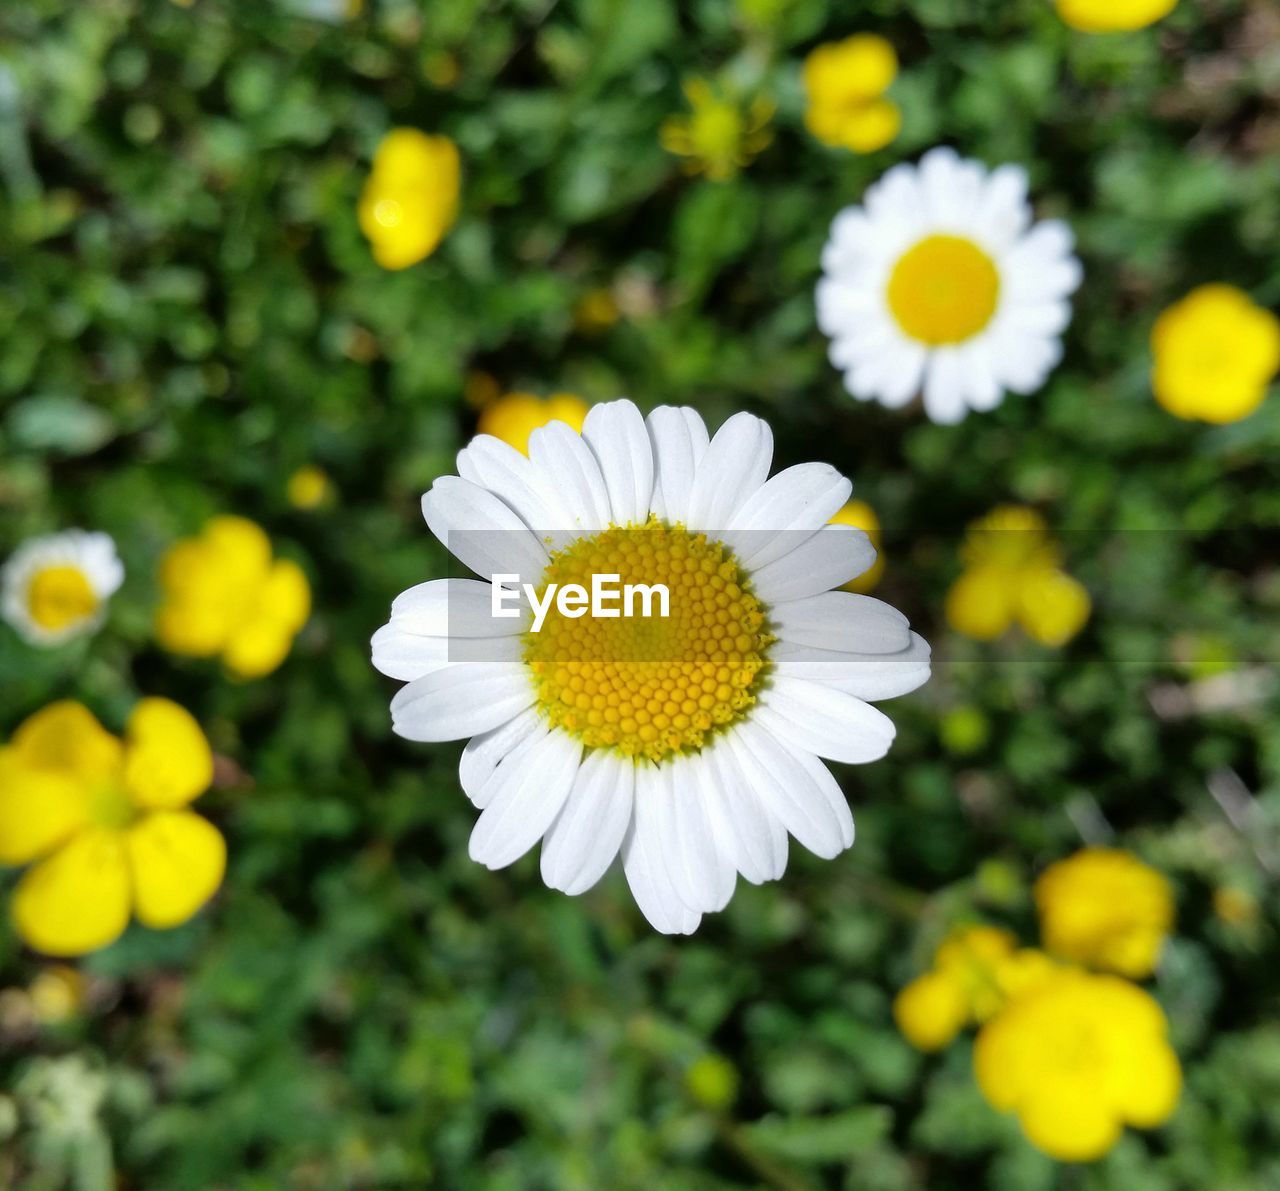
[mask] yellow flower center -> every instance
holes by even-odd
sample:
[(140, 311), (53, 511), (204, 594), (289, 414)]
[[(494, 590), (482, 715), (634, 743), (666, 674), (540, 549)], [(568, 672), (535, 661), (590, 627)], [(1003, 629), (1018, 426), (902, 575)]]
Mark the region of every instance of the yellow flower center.
[(33, 621), (43, 629), (55, 631), (92, 616), (98, 607), (98, 598), (87, 577), (79, 568), (68, 565), (54, 565), (39, 571), (32, 577), (28, 590), (28, 610)]
[(969, 239), (950, 235), (932, 235), (920, 241), (902, 255), (892, 270), (887, 289), (888, 305), (905, 335), (930, 346), (959, 343), (974, 336), (987, 325), (995, 311), (1000, 289), (999, 274), (990, 256)]
[(88, 818), (94, 825), (111, 830), (122, 830), (130, 825), (137, 816), (138, 809), (127, 791), (120, 785), (113, 781), (98, 788), (91, 796), (88, 803)]
[(523, 656), (537, 683), (539, 712), (553, 725), (574, 733), (589, 747), (609, 747), (629, 756), (646, 756), (654, 760), (701, 748), (710, 737), (741, 719), (754, 703), (767, 667), (767, 649), (773, 638), (766, 630), (766, 616), (731, 549), (702, 535), (651, 518), (643, 527), (613, 527), (579, 540), (552, 555), (537, 595), (541, 603), (550, 583), (577, 583), (590, 592), (593, 575), (619, 575), (609, 588), (624, 591), (627, 584), (664, 585), (669, 593), (668, 616), (659, 616), (660, 601), (654, 597), (646, 615), (640, 599), (633, 600), (629, 617), (625, 600), (611, 606), (624, 614), (610, 619), (599, 616), (566, 617), (554, 602), (539, 632), (527, 632)]

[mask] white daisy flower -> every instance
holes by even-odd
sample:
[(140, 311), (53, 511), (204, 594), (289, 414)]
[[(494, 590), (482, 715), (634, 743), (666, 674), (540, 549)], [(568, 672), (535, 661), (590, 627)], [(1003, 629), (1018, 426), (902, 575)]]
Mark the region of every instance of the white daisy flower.
[[(894, 736), (894, 724), (868, 702), (907, 693), (929, 677), (929, 648), (897, 610), (871, 597), (835, 590), (870, 566), (876, 555), (863, 531), (827, 521), (848, 499), (852, 485), (825, 463), (794, 465), (769, 479), (773, 436), (763, 420), (738, 413), (712, 437), (694, 410), (661, 406), (645, 419), (629, 400), (593, 406), (580, 435), (559, 421), (532, 432), (528, 457), (493, 437), (480, 435), (457, 456), (458, 475), (439, 478), (422, 500), (428, 528), (480, 579), (431, 580), (400, 595), (372, 643), (373, 663), (385, 675), (408, 682), (391, 703), (394, 731), (412, 741), (469, 739), (460, 763), (460, 784), (481, 813), (470, 838), (470, 857), (493, 869), (509, 865), (542, 840), (541, 873), (548, 886), (575, 895), (595, 885), (618, 855), (639, 908), (659, 932), (691, 933), (704, 913), (725, 907), (740, 875), (755, 884), (782, 876), (790, 834), (819, 856), (830, 858), (853, 843), (853, 819), (839, 786), (820, 758), (860, 764), (884, 757)], [(581, 616), (551, 606), (538, 632), (528, 603), (514, 620), (493, 617), (493, 575), (520, 576), (544, 607), (553, 583), (590, 585), (595, 574), (667, 589), (669, 616)]]
[(1061, 358), (1061, 335), (1072, 317), (1068, 299), (1083, 278), (1068, 225), (1057, 219), (1033, 224), (1024, 169), (1006, 164), (991, 170), (943, 146), (927, 152), (917, 166), (899, 163), (868, 189), (862, 206), (843, 209), (835, 218), (822, 259), (823, 273), (816, 295), (819, 327), (831, 338), (829, 355), (852, 396), (898, 409), (922, 391), (926, 413), (937, 423), (958, 423), (969, 409), (983, 412), (998, 406), (1006, 390), (1026, 395), (1040, 387)]
[(124, 571), (112, 539), (107, 534), (74, 529), (30, 540), (19, 547), (0, 570), (0, 613), (28, 643), (47, 647), (96, 630), (105, 617), (106, 603), (123, 582)]

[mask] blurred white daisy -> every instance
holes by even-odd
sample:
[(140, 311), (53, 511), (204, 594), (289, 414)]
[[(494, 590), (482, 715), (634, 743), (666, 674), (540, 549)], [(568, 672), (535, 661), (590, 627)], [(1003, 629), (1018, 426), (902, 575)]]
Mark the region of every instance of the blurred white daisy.
[[(826, 523), (847, 501), (852, 485), (827, 464), (801, 464), (769, 478), (773, 436), (764, 421), (743, 413), (730, 418), (713, 437), (692, 409), (661, 407), (645, 419), (629, 400), (593, 406), (580, 435), (559, 421), (532, 432), (528, 457), (492, 437), (480, 435), (458, 455), (458, 475), (439, 478), (422, 501), (431, 532), (481, 578), (425, 582), (396, 598), (389, 623), (373, 637), (373, 662), (385, 675), (409, 682), (391, 702), (394, 731), (413, 741), (469, 738), (460, 765), (460, 784), (481, 813), (470, 839), (470, 856), (491, 869), (509, 865), (542, 840), (541, 871), (548, 886), (576, 895), (596, 884), (618, 854), (641, 912), (660, 932), (687, 933), (728, 902), (739, 874), (754, 884), (779, 877), (786, 866), (788, 833), (821, 857), (832, 857), (853, 842), (853, 821), (843, 793), (821, 759), (867, 763), (886, 755), (894, 735), (893, 722), (867, 702), (912, 691), (929, 677), (929, 648), (898, 611), (871, 597), (835, 590), (873, 564), (875, 553), (862, 530)], [(536, 633), (527, 610), (517, 619), (493, 618), (491, 576), (517, 574), (543, 599), (551, 582), (590, 585), (591, 574), (618, 574), (623, 582), (667, 585), (669, 617), (570, 618), (554, 610)]]
[(76, 529), (32, 539), (19, 547), (0, 570), (0, 613), (31, 645), (52, 646), (96, 629), (105, 617), (106, 603), (123, 582), (124, 572), (112, 539), (103, 533)]
[(999, 404), (1006, 390), (1025, 395), (1040, 387), (1061, 358), (1061, 335), (1072, 317), (1068, 299), (1083, 277), (1069, 227), (1059, 219), (1032, 223), (1025, 170), (1010, 164), (991, 170), (942, 146), (926, 153), (918, 165), (898, 164), (867, 190), (863, 204), (838, 213), (822, 257), (823, 273), (816, 295), (819, 327), (832, 339), (829, 354), (852, 396), (897, 409), (922, 392), (927, 415), (937, 423), (958, 423), (969, 409), (986, 412)]

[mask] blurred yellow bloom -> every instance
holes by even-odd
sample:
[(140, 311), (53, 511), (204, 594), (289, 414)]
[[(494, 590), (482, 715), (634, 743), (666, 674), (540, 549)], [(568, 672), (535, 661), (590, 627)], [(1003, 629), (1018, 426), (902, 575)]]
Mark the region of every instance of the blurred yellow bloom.
[(1205, 285), (1196, 289), (1160, 314), (1151, 333), (1153, 358), (1152, 387), (1158, 403), (1179, 418), (1222, 424), (1246, 418), (1264, 401), (1269, 383), (1280, 367), (1280, 321), (1271, 312), (1253, 303), (1245, 293), (1228, 285)]
[(1015, 1113), (1029, 1141), (1044, 1152), (1062, 1161), (1089, 1162), (1105, 1154), (1119, 1138), (1124, 1125), (1153, 1128), (1167, 1120), (1178, 1103), (1182, 1070), (1167, 1040), (1167, 1022), (1159, 1005), (1143, 990), (1115, 976), (1091, 974), (1064, 968), (1013, 1000), (979, 1031), (974, 1050), (975, 1075), (984, 1097), (998, 1110)]
[(393, 270), (406, 268), (431, 255), (456, 219), (460, 188), (460, 159), (456, 145), (446, 136), (430, 136), (412, 128), (397, 128), (386, 134), (375, 153), (372, 169), (359, 201), (358, 218), (362, 230), (371, 243), (373, 255), (379, 266)]
[(712, 1110), (722, 1110), (728, 1108), (736, 1099), (739, 1082), (738, 1071), (729, 1060), (718, 1054), (705, 1054), (692, 1063), (685, 1075), (686, 1088), (697, 1103)]
[(844, 590), (860, 593), (870, 592), (878, 585), (885, 569), (880, 522), (877, 515), (870, 505), (860, 500), (853, 500), (841, 508), (830, 520), (830, 524), (848, 525), (865, 531), (876, 551), (876, 559), (867, 571), (842, 586)]
[(916, 978), (899, 992), (893, 1003), (893, 1015), (900, 1031), (911, 1044), (921, 1051), (930, 1052), (942, 1049), (950, 1043), (969, 1020), (968, 1006), (962, 989), (950, 975), (931, 970)]
[(1065, 23), (1079, 30), (1092, 33), (1137, 30), (1152, 24), (1169, 14), (1176, 6), (1178, 0), (1056, 0), (1057, 11)]
[(867, 154), (894, 140), (901, 126), (901, 114), (896, 104), (882, 96), (898, 72), (897, 57), (892, 45), (883, 38), (868, 34), (859, 34), (838, 42), (819, 45), (806, 57), (802, 74), (808, 101), (804, 120), (810, 132), (825, 144)]
[(1133, 978), (1143, 978), (1153, 972), (1162, 945), (1174, 922), (1174, 901), (1171, 886), (1164, 876), (1124, 850), (1088, 847), (1046, 869), (1036, 883), (1034, 893), (1040, 917), (1042, 939), (1047, 951), (1063, 958)]
[(306, 465), (294, 471), (287, 482), (286, 493), (289, 503), (296, 509), (307, 511), (313, 510), (327, 504), (333, 496), (333, 485), (327, 473), (316, 465)]
[(1048, 534), (1042, 518), (1034, 510), (1017, 506), (1002, 506), (970, 525), (961, 553), (966, 569), (948, 591), (945, 604), (947, 620), (955, 631), (977, 640), (990, 641), (1006, 633), (1016, 621), (1035, 642), (1052, 647), (1062, 646), (1081, 630), (1091, 614), (1091, 599), (1083, 585), (1060, 569), (1060, 551)]
[(767, 127), (775, 106), (765, 98), (756, 98), (744, 109), (737, 101), (715, 91), (705, 79), (694, 79), (685, 83), (684, 90), (692, 110), (688, 116), (669, 116), (660, 129), (660, 141), (667, 151), (685, 158), (684, 168), (689, 174), (704, 173), (711, 180), (719, 181), (732, 178), (770, 143), (772, 136)]
[(563, 421), (580, 433), (590, 406), (580, 398), (570, 393), (555, 393), (544, 399), (529, 393), (515, 392), (501, 397), (487, 405), (480, 414), (477, 429), (479, 433), (493, 435), (522, 452), (527, 452), (528, 440), (532, 431), (554, 420)]
[(1035, 986), (1058, 966), (1047, 956), (1032, 949), (1017, 949), (1014, 935), (1002, 929), (980, 925), (953, 930), (936, 951), (932, 969), (908, 984), (896, 997), (892, 1011), (901, 1032), (918, 1050), (935, 1051), (948, 1045), (965, 1025), (987, 1021), (1003, 1007), (1009, 999)]
[(197, 657), (220, 657), (230, 672), (241, 678), (259, 677), (274, 670), (287, 656), (293, 640), (310, 615), (310, 587), (304, 574), (293, 561), (273, 559), (268, 536), (255, 523), (233, 515), (213, 518), (199, 536), (182, 540), (170, 548), (161, 562), (160, 581), (164, 596), (156, 618), (156, 635), (163, 646), (176, 654)]
[(618, 304), (611, 290), (602, 287), (586, 291), (575, 306), (573, 315), (575, 328), (581, 333), (589, 335), (602, 333), (614, 325), (618, 320), (620, 313)]
[(55, 964), (47, 967), (38, 974), (32, 982), (28, 991), (31, 1008), (37, 1020), (43, 1024), (58, 1024), (66, 1021), (78, 1013), (84, 1003), (88, 983), (83, 974), (75, 968), (64, 964)]
[(106, 731), (86, 707), (70, 700), (51, 704), (25, 721), (0, 753), (0, 864), (34, 864), (17, 884), (11, 907), (18, 934), (33, 948), (54, 956), (77, 956), (108, 945), (121, 935), (132, 913), (146, 926), (165, 929), (186, 921), (211, 897), (221, 882), (225, 865), (225, 843), (214, 826), (185, 808), (209, 786), (213, 773), (212, 752), (199, 726), (183, 708), (162, 698), (139, 701), (129, 720), (123, 742)]

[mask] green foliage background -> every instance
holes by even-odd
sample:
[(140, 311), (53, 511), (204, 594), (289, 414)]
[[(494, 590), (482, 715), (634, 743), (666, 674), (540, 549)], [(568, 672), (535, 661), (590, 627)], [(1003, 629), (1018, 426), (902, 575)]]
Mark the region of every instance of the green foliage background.
[[(31, 534), (79, 524), (114, 534), (129, 570), (107, 629), (86, 645), (44, 653), (0, 630), (0, 735), (53, 697), (80, 697), (116, 730), (139, 694), (169, 694), (197, 714), (226, 762), (202, 806), (229, 838), (226, 889), (191, 925), (163, 935), (139, 930), (82, 965), (91, 978), (88, 1010), (66, 1025), (26, 1029), (0, 1015), (0, 1182), (26, 1187), (136, 1188), (935, 1188), (1242, 1189), (1280, 1185), (1280, 1038), (1275, 933), (1280, 746), (1274, 689), (1280, 399), (1239, 425), (1209, 429), (1172, 420), (1149, 397), (1146, 335), (1158, 309), (1201, 281), (1226, 280), (1280, 303), (1280, 22), (1266, 0), (1187, 0), (1158, 28), (1111, 38), (1071, 33), (1042, 0), (440, 0), (373, 0), (347, 23), (306, 17), (308, 1), (8, 0), (0, 20), (0, 555)], [(885, 762), (840, 773), (856, 812), (859, 842), (831, 864), (794, 849), (784, 881), (741, 891), (690, 940), (665, 940), (646, 927), (617, 873), (576, 901), (544, 889), (533, 857), (494, 875), (465, 858), (473, 811), (456, 785), (457, 746), (409, 746), (389, 733), (389, 684), (369, 667), (367, 643), (397, 591), (447, 569), (418, 514), (418, 498), (474, 427), (463, 384), (479, 368), (508, 386), (696, 405), (713, 422), (744, 406), (774, 423), (780, 464), (821, 457), (844, 469), (885, 521), (889, 571), (881, 590), (935, 645), (935, 680), (889, 709), (901, 732)], [(888, 1005), (951, 924), (981, 916), (1035, 939), (1028, 880), (1084, 840), (1115, 838), (1176, 880), (1180, 923), (1153, 989), (1169, 1013), (1189, 1084), (1174, 1121), (1085, 1169), (1058, 1168), (984, 1105), (972, 1083), (967, 1042), (926, 1060), (896, 1035)], [(983, 160), (1025, 162), (1040, 212), (1070, 219), (1087, 269), (1063, 364), (1042, 392), (950, 429), (850, 401), (814, 327), (812, 289), (829, 220), (888, 165), (944, 140)], [(150, 641), (155, 563), (166, 545), (221, 510), (257, 518), (313, 578), (317, 613), (280, 672), (249, 685), (162, 654)], [(1063, 652), (958, 641), (939, 614), (964, 524), (1004, 499), (1042, 507), (1096, 601), (1091, 626)], [(395, 123), (451, 134), (464, 154), (463, 215), (437, 255), (402, 274), (377, 269), (355, 224), (355, 201), (377, 139)], [(865, 29), (885, 33), (901, 54), (902, 137), (867, 159), (823, 149), (803, 131), (799, 63), (812, 44)], [(656, 137), (693, 73), (778, 100), (774, 143), (741, 178), (719, 185), (686, 178)], [(723, 1053), (740, 1073), (733, 1106), (709, 1111), (684, 1086), (690, 1063)], [(302, 463), (323, 465), (340, 493), (333, 508), (305, 514), (287, 506), (285, 480)], [(624, 317), (597, 336), (575, 330), (575, 304), (601, 286), (615, 293)], [(1, 927), (0, 985), (23, 989), (42, 965)], [(1261, 917), (1233, 927), (1213, 915), (1211, 893), (1225, 885), (1257, 896)]]

